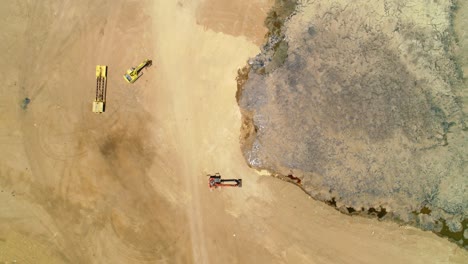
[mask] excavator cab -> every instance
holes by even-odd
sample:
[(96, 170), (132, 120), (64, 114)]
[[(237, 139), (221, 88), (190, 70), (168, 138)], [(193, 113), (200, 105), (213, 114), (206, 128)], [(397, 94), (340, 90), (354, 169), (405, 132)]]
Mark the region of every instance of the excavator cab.
[(141, 64), (136, 67), (131, 67), (123, 76), (125, 80), (129, 83), (133, 83), (144, 74), (141, 71), (143, 68), (148, 67), (152, 65), (152, 60), (146, 59), (148, 60), (143, 61)]

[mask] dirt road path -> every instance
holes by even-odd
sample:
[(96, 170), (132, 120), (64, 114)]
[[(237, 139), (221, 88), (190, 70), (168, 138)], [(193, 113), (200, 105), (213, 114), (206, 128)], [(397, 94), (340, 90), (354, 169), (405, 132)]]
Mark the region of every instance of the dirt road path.
[[(237, 37), (214, 32), (196, 24), (198, 1), (103, 1), (98, 4), (92, 1), (51, 1), (9, 3), (2, 23), (8, 22), (10, 30), (1, 35), (0, 47), (7, 58), (0, 65), (11, 77), (2, 90), (0, 134), (1, 155), (0, 166), (0, 262), (47, 263), (373, 263), (463, 263), (468, 257), (465, 251), (430, 233), (374, 220), (344, 216), (328, 206), (310, 199), (295, 186), (258, 174), (247, 167), (239, 148), (240, 115), (235, 99), (237, 68), (243, 66), (247, 58), (258, 53), (258, 47), (236, 30)], [(94, 115), (90, 110), (94, 94), (94, 68), (96, 64), (109, 64), (108, 102), (106, 114)], [(219, 172), (224, 176), (243, 178), (244, 188), (209, 192), (205, 174)], [(124, 70), (148, 57), (155, 62), (134, 85), (126, 85), (121, 76)], [(26, 110), (21, 108), (21, 102), (26, 96), (32, 99)], [(19, 63), (27, 58), (29, 64)]]

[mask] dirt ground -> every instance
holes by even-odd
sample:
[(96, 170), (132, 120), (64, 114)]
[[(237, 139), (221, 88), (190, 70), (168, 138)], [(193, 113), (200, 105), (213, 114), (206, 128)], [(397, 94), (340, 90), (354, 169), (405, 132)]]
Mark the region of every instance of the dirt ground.
[[(255, 172), (247, 166), (239, 148), (240, 113), (235, 98), (237, 69), (260, 50), (254, 41), (265, 34), (260, 29), (253, 38), (249, 27), (238, 28), (234, 36), (211, 30), (218, 23), (216, 16), (210, 16), (210, 26), (200, 24), (200, 11), (208, 17), (212, 11), (201, 9), (203, 3), (193, 0), (165, 1), (88, 1), (2, 1), (0, 47), (3, 56), (0, 65), (4, 77), (0, 100), (0, 263), (395, 263), (466, 263), (468, 256), (466, 251), (432, 233), (377, 220), (346, 216), (326, 205), (311, 199), (295, 186)], [(97, 64), (109, 65), (106, 113), (99, 115), (90, 112), (95, 90), (95, 68)], [(205, 174), (219, 172), (224, 176), (243, 178), (243, 188), (210, 192)], [(146, 58), (153, 59), (153, 64), (135, 84), (129, 85), (121, 78), (126, 69), (139, 63)], [(219, 23), (230, 25), (258, 20), (254, 11), (243, 16), (230, 16)], [(270, 2), (256, 1), (266, 10)], [(30, 98), (30, 103), (22, 109), (25, 97)]]

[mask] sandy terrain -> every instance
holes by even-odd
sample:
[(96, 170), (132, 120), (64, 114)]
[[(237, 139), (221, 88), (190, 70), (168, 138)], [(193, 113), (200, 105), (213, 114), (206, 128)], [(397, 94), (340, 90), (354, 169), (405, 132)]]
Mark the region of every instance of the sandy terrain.
[[(171, 1), (49, 1), (4, 1), (0, 10), (2, 30), (0, 46), (3, 56), (0, 65), (5, 77), (0, 102), (0, 263), (147, 263), (465, 263), (468, 258), (466, 251), (431, 233), (370, 219), (344, 216), (329, 206), (311, 199), (293, 185), (258, 174), (247, 166), (239, 148), (240, 115), (235, 98), (237, 69), (259, 51), (251, 37), (244, 37), (241, 30), (234, 36), (213, 31), (197, 23), (200, 2), (187, 0)], [(98, 116), (91, 112), (95, 83), (94, 70), (96, 63), (109, 65), (107, 112)], [(226, 177), (242, 177), (244, 188), (209, 192), (205, 173), (219, 172)], [(155, 62), (134, 85), (127, 85), (122, 78), (123, 71), (148, 57)], [(223, 24), (257, 21), (251, 17), (232, 17)], [(25, 96), (32, 100), (24, 111), (20, 106)]]
[(274, 2), (274, 0), (262, 0), (240, 1), (218, 0), (204, 0), (197, 6), (196, 19), (197, 23), (216, 32), (223, 32), (223, 33), (235, 36), (244, 36), (251, 41), (258, 45), (263, 44), (266, 31), (264, 24), (265, 17), (271, 6)]

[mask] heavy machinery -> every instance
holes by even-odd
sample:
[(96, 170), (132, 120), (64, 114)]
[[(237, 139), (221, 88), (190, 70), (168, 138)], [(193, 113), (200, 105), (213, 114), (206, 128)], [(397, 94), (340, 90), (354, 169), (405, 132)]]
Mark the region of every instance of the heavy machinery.
[(207, 175), (209, 178), (209, 186), (211, 189), (221, 187), (242, 187), (242, 179), (221, 179), (221, 175), (218, 173), (213, 174), (215, 175)]
[(141, 77), (144, 74), (140, 71), (144, 68), (148, 66), (148, 67), (152, 65), (152, 60), (146, 59), (141, 64), (136, 67), (133, 67), (128, 70), (127, 71), (124, 75), (124, 79), (128, 82), (130, 83), (134, 83), (137, 79)]
[(97, 82), (96, 89), (96, 97), (94, 102), (93, 103), (92, 111), (95, 113), (101, 113), (105, 111), (105, 103), (107, 84), (107, 66), (101, 65), (97, 65), (96, 68), (96, 78)]

